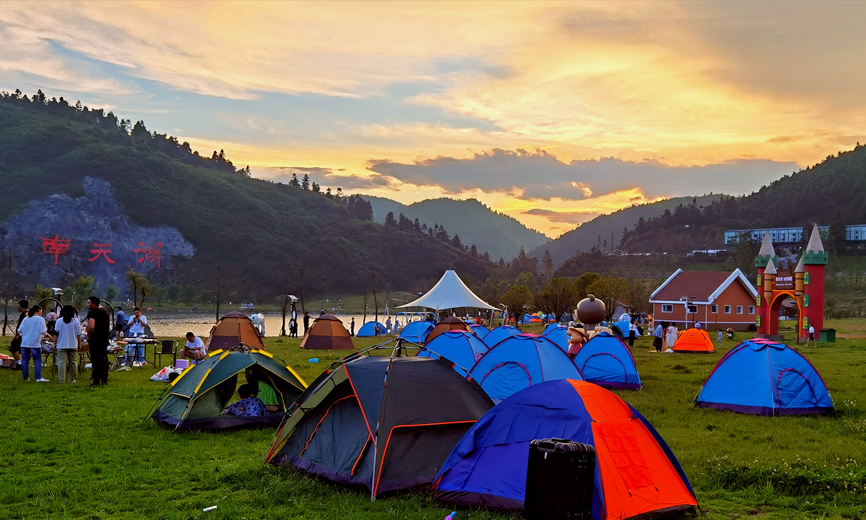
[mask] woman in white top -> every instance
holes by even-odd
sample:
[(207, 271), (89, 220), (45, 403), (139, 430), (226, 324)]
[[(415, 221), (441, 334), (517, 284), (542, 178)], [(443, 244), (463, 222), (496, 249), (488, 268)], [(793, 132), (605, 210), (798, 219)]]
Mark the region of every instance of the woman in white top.
[(29, 381), (29, 361), (33, 358), (35, 376), (37, 382), (47, 382), (48, 380), (42, 378), (41, 369), (41, 359), (42, 355), (41, 340), (43, 336), (47, 334), (47, 327), (45, 321), (42, 317), (42, 309), (40, 305), (35, 305), (28, 310), (28, 316), (21, 323), (18, 328), (18, 332), (21, 336), (22, 366), (22, 373), (24, 381)]
[(666, 348), (673, 348), (676, 342), (678, 334), (678, 330), (675, 323), (671, 323), (667, 329), (666, 336)]
[(72, 383), (77, 383), (78, 351), (80, 346), (81, 334), (81, 326), (79, 321), (75, 317), (75, 311), (74, 307), (70, 305), (65, 305), (60, 312), (60, 317), (55, 324), (55, 329), (57, 333), (56, 348), (56, 354), (59, 372), (58, 379), (59, 383), (65, 383), (67, 380)]

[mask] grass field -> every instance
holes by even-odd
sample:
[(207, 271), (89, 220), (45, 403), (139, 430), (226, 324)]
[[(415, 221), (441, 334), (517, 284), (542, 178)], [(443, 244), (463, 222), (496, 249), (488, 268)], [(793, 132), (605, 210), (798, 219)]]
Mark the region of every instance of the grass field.
[[(307, 477), (292, 470), (262, 465), (261, 460), (272, 437), (273, 431), (247, 431), (224, 434), (175, 434), (142, 419), (166, 386), (148, 380), (152, 368), (113, 373), (108, 388), (90, 389), (84, 382), (60, 386), (53, 375), (49, 384), (23, 383), (19, 371), (0, 370), (0, 389), (4, 396), (0, 414), (3, 454), (0, 470), (0, 518), (206, 518), (377, 519), (442, 519), (452, 510), (433, 501), (427, 492), (413, 491), (371, 502), (365, 493)], [(862, 395), (866, 373), (866, 339), (844, 339), (835, 344), (799, 348), (821, 372), (835, 400), (838, 412), (824, 417), (755, 417), (693, 408), (689, 405), (709, 370), (736, 342), (728, 341), (713, 355), (649, 354), (649, 341), (642, 337), (633, 349), (645, 389), (635, 392), (618, 392), (653, 423), (678, 457), (697, 492), (703, 513), (709, 519), (762, 518), (866, 518), (866, 398)], [(309, 382), (338, 354), (300, 351), (297, 340), (268, 338), (266, 348), (292, 365)], [(866, 330), (866, 319), (828, 322), (843, 335)], [(488, 519), (518, 518), (494, 512), (459, 510), (457, 518)], [(356, 346), (371, 346), (373, 340), (358, 340)], [(215, 504), (219, 508), (208, 513), (201, 510)], [(308, 362), (313, 355), (322, 361), (315, 364)], [(9, 337), (0, 340), (4, 352)]]

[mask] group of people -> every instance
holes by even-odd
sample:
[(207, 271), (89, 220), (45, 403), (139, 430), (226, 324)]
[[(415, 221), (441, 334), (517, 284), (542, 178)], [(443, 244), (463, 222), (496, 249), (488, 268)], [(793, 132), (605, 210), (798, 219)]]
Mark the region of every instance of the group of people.
[[(47, 339), (54, 343), (54, 349), (58, 367), (58, 382), (63, 383), (76, 383), (78, 370), (78, 353), (82, 348), (82, 338), (81, 323), (78, 318), (78, 310), (72, 305), (63, 306), (50, 331), (44, 316), (42, 307), (38, 304), (31, 307), (27, 300), (20, 300), (19, 306), (20, 315), (15, 337), (10, 345), (10, 350), (16, 362), (15, 368), (21, 370), (24, 381), (30, 381), (29, 367), (32, 359), (35, 382), (49, 382), (42, 374), (43, 341)], [(100, 299), (94, 295), (87, 299), (88, 313), (86, 317), (86, 341), (92, 364), (91, 386), (99, 386), (108, 382), (108, 372), (109, 316), (100, 305)]]
[[(677, 340), (679, 331), (675, 323), (670, 323), (662, 321), (657, 325), (653, 333), (653, 346), (657, 352), (673, 348)], [(696, 328), (700, 328), (700, 324), (696, 323)]]

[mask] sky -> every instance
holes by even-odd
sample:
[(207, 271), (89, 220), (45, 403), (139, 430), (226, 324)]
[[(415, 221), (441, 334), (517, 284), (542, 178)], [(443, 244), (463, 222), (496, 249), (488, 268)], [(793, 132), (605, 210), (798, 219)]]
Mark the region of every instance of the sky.
[(221, 148), (237, 166), (250, 165), (254, 176), (287, 182), (293, 172), (347, 193), (366, 193), (409, 203), (433, 197), (475, 198), (552, 238), (601, 213), (662, 198), (712, 193), (743, 194), (866, 140), (866, 46), (862, 45), (866, 2), (355, 2), (147, 2), (3, 2), (0, 14), (0, 89), (55, 96), (112, 111), (119, 117), (144, 121), (150, 130), (175, 135), (206, 155)]

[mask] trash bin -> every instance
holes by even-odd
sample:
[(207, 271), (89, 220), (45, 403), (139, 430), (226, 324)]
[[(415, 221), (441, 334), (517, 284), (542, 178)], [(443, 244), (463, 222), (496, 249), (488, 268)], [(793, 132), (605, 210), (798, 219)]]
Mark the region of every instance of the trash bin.
[(836, 340), (835, 336), (836, 330), (831, 328), (829, 329), (821, 329), (819, 332), (819, 342), (835, 342)]

